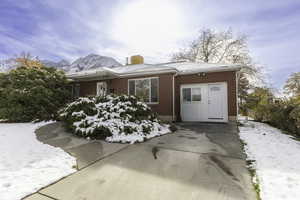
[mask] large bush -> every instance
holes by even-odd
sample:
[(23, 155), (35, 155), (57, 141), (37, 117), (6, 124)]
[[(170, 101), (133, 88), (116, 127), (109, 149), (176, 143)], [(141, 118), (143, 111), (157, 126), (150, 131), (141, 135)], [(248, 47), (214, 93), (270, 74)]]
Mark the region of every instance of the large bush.
[(300, 136), (300, 126), (299, 121), (300, 123), (300, 117), (299, 113), (300, 109), (300, 105), (295, 103), (291, 100), (282, 100), (275, 103), (272, 103), (268, 106), (269, 108), (268, 112), (270, 113), (268, 118), (265, 121), (274, 126), (287, 131), (290, 133), (295, 134)]
[(169, 132), (168, 126), (161, 124), (157, 117), (145, 103), (138, 101), (137, 97), (124, 95), (119, 96), (113, 95), (108, 95), (101, 97), (90, 97), (80, 98), (71, 103), (64, 108), (60, 112), (61, 119), (66, 123), (67, 128), (77, 135), (80, 136), (93, 139), (105, 139), (110, 142), (141, 142), (149, 138), (167, 133)]
[(27, 122), (37, 120), (47, 120), (55, 118), (59, 109), (70, 99), (70, 93), (67, 89), (67, 80), (63, 72), (53, 68), (41, 67), (19, 67), (7, 73), (0, 74), (0, 118), (13, 122)]
[(295, 98), (283, 99), (277, 99), (271, 94), (270, 90), (263, 88), (256, 88), (253, 93), (250, 94), (247, 104), (248, 108), (248, 113), (254, 120), (271, 124), (271, 125), (286, 131), (293, 134), (300, 136), (300, 99)]

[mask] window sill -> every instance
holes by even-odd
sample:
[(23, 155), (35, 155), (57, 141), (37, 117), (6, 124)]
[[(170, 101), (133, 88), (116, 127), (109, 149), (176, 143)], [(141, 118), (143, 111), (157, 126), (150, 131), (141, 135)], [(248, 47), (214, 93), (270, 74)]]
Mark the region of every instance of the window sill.
[(160, 103), (158, 102), (147, 102), (149, 103), (145, 102), (147, 105), (158, 105)]

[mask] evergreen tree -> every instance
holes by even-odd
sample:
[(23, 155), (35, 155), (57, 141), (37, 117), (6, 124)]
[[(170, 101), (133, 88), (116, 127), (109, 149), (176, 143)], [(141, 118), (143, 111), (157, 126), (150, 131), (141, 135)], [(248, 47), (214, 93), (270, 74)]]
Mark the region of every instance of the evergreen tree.
[(13, 122), (27, 122), (37, 120), (48, 120), (56, 118), (57, 112), (70, 98), (70, 93), (67, 88), (67, 79), (62, 71), (57, 70), (53, 68), (49, 68), (44, 66), (31, 67), (25, 66), (21, 66), (7, 73), (0, 74), (0, 118)]

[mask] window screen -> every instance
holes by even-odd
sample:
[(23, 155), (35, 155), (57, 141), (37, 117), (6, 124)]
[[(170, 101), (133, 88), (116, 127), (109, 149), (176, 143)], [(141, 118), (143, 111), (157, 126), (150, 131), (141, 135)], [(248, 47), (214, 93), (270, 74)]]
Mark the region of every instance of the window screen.
[(201, 101), (201, 88), (192, 88), (192, 101)]
[(213, 91), (220, 91), (220, 87), (214, 86), (215, 87), (211, 87), (210, 90)]
[(150, 80), (148, 79), (141, 79), (143, 80), (138, 80), (134, 81), (136, 82), (136, 89), (135, 93), (137, 97), (139, 97), (145, 102), (149, 102), (150, 98)]
[(158, 102), (158, 80), (157, 78), (153, 78), (152, 80), (151, 78), (151, 102)]
[(80, 95), (80, 84), (75, 84), (74, 89), (74, 98), (78, 98)]
[(135, 95), (135, 81), (133, 80), (129, 80), (129, 95)]
[(183, 98), (183, 102), (190, 102), (191, 100), (191, 88), (183, 88), (182, 90)]
[(158, 93), (159, 83), (158, 78), (147, 78), (145, 79), (141, 79), (131, 80), (130, 79), (128, 85), (129, 89), (128, 91), (130, 95), (134, 95), (140, 98), (145, 102), (150, 103), (157, 103), (159, 98)]

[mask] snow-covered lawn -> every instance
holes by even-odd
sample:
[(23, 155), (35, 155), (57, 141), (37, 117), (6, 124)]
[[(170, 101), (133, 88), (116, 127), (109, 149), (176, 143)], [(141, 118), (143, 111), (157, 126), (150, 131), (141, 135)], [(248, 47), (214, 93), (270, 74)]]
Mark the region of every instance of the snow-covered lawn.
[(261, 190), (260, 195), (263, 200), (293, 200), (300, 199), (300, 143), (289, 136), (281, 132), (281, 131), (266, 124), (250, 121), (240, 128), (240, 138), (246, 143), (245, 150), (249, 160), (255, 160), (254, 167), (256, 169), (256, 173), (258, 177), (260, 189)]
[(75, 159), (60, 149), (42, 143), (37, 140), (35, 135), (34, 130), (45, 123), (39, 123), (35, 124), (29, 123), (0, 123), (0, 200), (17, 200), (36, 191), (42, 187), (47, 185), (67, 175), (76, 171), (73, 167), (76, 163)]

